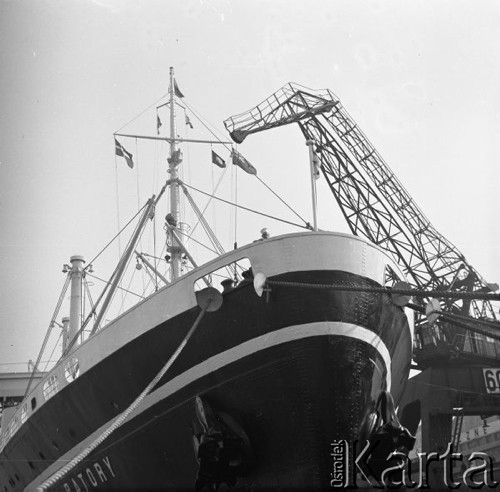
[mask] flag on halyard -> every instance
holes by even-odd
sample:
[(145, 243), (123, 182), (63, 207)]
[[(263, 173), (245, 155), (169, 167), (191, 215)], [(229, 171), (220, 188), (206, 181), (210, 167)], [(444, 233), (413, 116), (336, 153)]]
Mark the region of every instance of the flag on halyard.
[(158, 136), (160, 133), (160, 129), (162, 125), (162, 123), (160, 119), (158, 113), (157, 116), (157, 132)]
[(239, 167), (249, 174), (256, 175), (257, 175), (257, 171), (255, 167), (238, 152), (237, 151), (233, 149), (231, 155), (233, 164), (238, 166)]
[(216, 165), (221, 168), (225, 168), (226, 166), (224, 159), (217, 154), (217, 153), (212, 150), (212, 163)]
[(184, 96), (180, 90), (175, 79), (174, 80), (174, 92), (177, 97), (181, 98), (185, 97)]
[(186, 125), (189, 125), (191, 129), (193, 129), (193, 125), (190, 120), (189, 116), (186, 113), (185, 115), (185, 121)]
[(132, 168), (134, 167), (133, 159), (133, 155), (126, 150), (122, 145), (122, 144), (118, 142), (116, 138), (115, 139), (115, 153), (117, 156), (124, 157), (129, 167)]

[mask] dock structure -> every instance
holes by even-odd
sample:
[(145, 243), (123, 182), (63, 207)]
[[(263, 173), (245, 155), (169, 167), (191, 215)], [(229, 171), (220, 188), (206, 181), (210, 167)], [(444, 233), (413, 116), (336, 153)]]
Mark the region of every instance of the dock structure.
[[(500, 447), (497, 442), (500, 436), (500, 368), (477, 364), (473, 366), (463, 364), (458, 366), (429, 367), (409, 380), (404, 394), (399, 406), (399, 418), (410, 428), (412, 433), (417, 434), (417, 425), (421, 422), (416, 451), (444, 453), (449, 443), (453, 445), (453, 450), (468, 456), (473, 451), (484, 451), (494, 460), (495, 464), (493, 472), (496, 479), (500, 479)], [(443, 476), (442, 463), (433, 465), (430, 471), (436, 483), (441, 483), (439, 477)], [(471, 430), (470, 425), (464, 429), (463, 424), (464, 417), (470, 419), (475, 417), (476, 426)], [(484, 422), (481, 430), (477, 421)]]
[[(32, 372), (24, 372), (0, 372), (0, 428), (8, 419), (9, 409), (15, 408), (22, 400), (25, 394), (28, 383), (32, 375)], [(32, 384), (36, 384), (41, 379), (45, 376), (46, 372), (38, 372), (33, 376), (34, 380)]]

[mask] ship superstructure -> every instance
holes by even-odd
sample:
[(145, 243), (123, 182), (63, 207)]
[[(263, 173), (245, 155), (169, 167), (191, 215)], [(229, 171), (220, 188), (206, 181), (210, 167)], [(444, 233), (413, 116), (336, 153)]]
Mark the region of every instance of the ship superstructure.
[[(380, 180), (385, 175), (375, 152), (329, 91), (322, 93), (290, 85), (251, 112), (232, 118), (225, 123), (237, 143), (254, 132), (298, 121), (307, 139), (311, 175), (312, 223), (306, 223), (305, 231), (271, 237), (264, 230), (260, 239), (217, 256), (212, 260), (199, 265), (186, 245), (179, 199), (181, 192), (189, 198), (189, 185), (180, 178), (181, 152), (178, 144), (189, 142), (175, 132), (175, 96), (182, 97), (171, 68), (169, 95), (170, 131), (168, 137), (148, 137), (169, 143), (168, 180), (142, 209), (134, 232), (107, 286), (85, 318), (82, 313), (82, 279), (91, 267), (80, 256), (73, 256), (67, 269), (72, 301), (69, 319), (63, 323), (66, 336), (61, 359), (38, 385), (32, 385), (0, 438), (0, 480), (5, 490), (76, 490), (141, 488), (176, 490), (228, 487), (257, 488), (321, 487), (354, 483), (357, 477), (352, 462), (332, 471), (332, 445), (353, 449), (359, 441), (383, 442), (380, 454), (374, 453), (371, 463), (375, 478), (380, 478), (381, 465), (390, 451), (411, 449), (413, 437), (398, 421), (394, 408), (402, 396), (412, 362), (413, 320), (410, 296), (428, 297), (403, 283), (410, 270), (408, 261), (401, 262), (390, 245), (401, 244), (383, 228), (373, 233), (374, 218), (384, 199), (345, 216), (371, 233), (369, 239), (319, 230), (316, 209), (316, 179), (323, 173), (341, 206), (354, 208), (352, 192), (345, 202), (343, 188), (364, 190), (347, 165), (357, 159)], [(134, 252), (157, 281), (155, 291), (109, 322), (105, 315)], [(156, 214), (159, 201), (166, 193), (170, 205), (165, 221), (168, 276), (135, 247), (145, 226)], [(231, 148), (231, 162), (252, 175), (256, 170), (236, 149)], [(132, 157), (116, 139), (117, 154), (131, 161)], [(319, 122), (321, 118), (336, 122), (328, 131)]]

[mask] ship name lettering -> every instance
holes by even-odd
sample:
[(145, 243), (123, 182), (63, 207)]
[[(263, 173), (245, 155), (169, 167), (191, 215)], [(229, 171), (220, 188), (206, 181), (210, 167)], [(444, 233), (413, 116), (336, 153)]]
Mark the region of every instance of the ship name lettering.
[(86, 468), (80, 473), (77, 474), (75, 478), (72, 478), (62, 484), (65, 492), (88, 492), (101, 484), (106, 482), (111, 478), (117, 477), (112, 466), (110, 459), (106, 456), (100, 462), (96, 462)]

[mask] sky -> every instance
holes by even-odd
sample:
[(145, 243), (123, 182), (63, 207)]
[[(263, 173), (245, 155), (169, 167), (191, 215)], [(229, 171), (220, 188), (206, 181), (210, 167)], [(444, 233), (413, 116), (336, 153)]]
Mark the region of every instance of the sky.
[[(114, 0), (0, 1), (0, 370), (24, 370), (29, 359), (35, 360), (65, 281), (60, 268), (76, 253), (92, 259), (165, 179), (165, 144), (121, 140), (138, 161), (133, 171), (114, 155), (113, 132), (120, 130), (155, 135), (155, 106), (167, 92), (169, 67), (173, 66), (186, 102), (222, 132), (224, 119), (252, 108), (290, 81), (316, 89), (331, 88), (438, 231), (451, 241), (488, 282), (500, 282), (498, 201), (500, 178), (500, 58), (498, 54), (499, 3), (492, 0), (387, 0), (383, 1), (335, 0), (174, 0), (166, 1)], [(258, 176), (306, 218), (311, 221), (307, 148), (299, 129), (294, 125), (249, 137), (239, 149), (258, 170)], [(258, 237), (260, 228), (267, 226), (273, 236), (288, 231), (287, 226), (239, 212), (237, 226), (233, 216), (217, 204), (207, 211), (228, 250), (236, 237), (240, 245)], [(296, 219), (253, 178), (239, 173), (237, 202), (291, 220)], [(183, 178), (194, 180), (200, 188), (210, 192), (220, 175), (209, 163), (209, 150), (185, 148)], [(347, 232), (347, 228), (325, 184), (320, 185), (319, 228)], [(178, 109), (180, 136), (209, 136), (197, 120), (193, 132), (182, 124), (183, 110)], [(122, 244), (94, 268), (106, 279)], [(224, 184), (220, 191), (235, 199), (235, 192)], [(225, 183), (235, 183), (234, 170), (228, 170)], [(159, 224), (155, 244), (163, 241)], [(227, 158), (228, 151), (220, 147), (220, 154)]]

